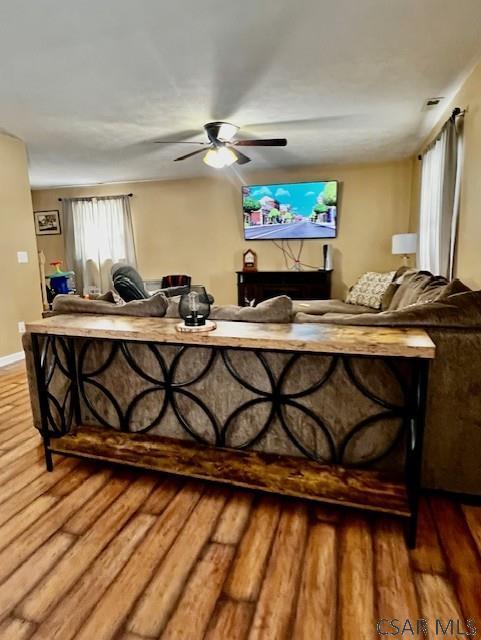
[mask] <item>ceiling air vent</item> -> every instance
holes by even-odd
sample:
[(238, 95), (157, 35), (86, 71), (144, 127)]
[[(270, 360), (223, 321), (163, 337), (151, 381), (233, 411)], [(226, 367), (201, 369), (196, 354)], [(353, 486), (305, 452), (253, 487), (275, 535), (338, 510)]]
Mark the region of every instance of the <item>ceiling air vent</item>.
[(444, 98), (445, 97), (431, 97), (426, 100), (423, 106), (423, 110), (429, 110), (434, 108), (437, 107)]

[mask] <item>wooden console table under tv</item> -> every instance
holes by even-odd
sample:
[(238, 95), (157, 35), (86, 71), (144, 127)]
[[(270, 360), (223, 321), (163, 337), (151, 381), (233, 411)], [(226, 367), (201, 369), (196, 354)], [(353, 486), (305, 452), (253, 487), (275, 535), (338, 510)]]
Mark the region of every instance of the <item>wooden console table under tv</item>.
[(246, 306), (252, 301), (256, 304), (270, 298), (285, 294), (295, 300), (329, 299), (331, 295), (331, 280), (332, 270), (321, 270), (289, 271), (237, 271), (238, 306)]
[[(388, 513), (408, 519), (408, 544), (415, 545), (422, 453), (422, 446), (429, 362), (435, 355), (435, 347), (425, 330), (304, 324), (275, 324), (219, 322), (216, 330), (206, 333), (178, 333), (175, 328), (176, 320), (85, 315), (60, 315), (27, 324), (27, 336), (31, 342), (31, 352), (27, 352), (31, 376), (31, 392), (38, 405), (47, 469), (52, 470), (54, 453), (108, 461), (185, 476), (189, 476), (334, 504)], [(209, 367), (224, 367), (222, 375), (232, 375), (238, 383), (260, 395), (260, 399), (249, 401), (244, 405), (267, 402), (284, 427), (286, 437), (292, 435), (283, 412), (286, 406), (299, 406), (298, 398), (304, 393), (325, 392), (323, 385), (337, 366), (352, 370), (352, 360), (376, 359), (387, 370), (407, 369), (409, 380), (404, 389), (402, 406), (391, 406), (353, 374), (357, 390), (382, 407), (379, 416), (386, 416), (391, 410), (401, 422), (405, 437), (404, 471), (397, 473), (322, 461), (308, 456), (280, 455), (251, 449), (226, 447), (223, 435), (228, 425), (214, 414), (215, 442), (206, 445), (191, 437), (181, 439), (148, 434), (151, 424), (141, 433), (129, 433), (129, 423), (124, 414), (119, 429), (109, 425), (104, 416), (98, 416), (98, 426), (82, 424), (81, 417), (87, 400), (85, 388), (93, 386), (103, 393), (116, 372), (108, 371), (115, 359), (112, 354), (95, 370), (84, 361), (89, 348), (110, 350), (130, 365), (129, 382), (137, 375), (148, 381), (153, 390), (161, 390), (169, 407), (175, 410), (176, 394), (184, 394), (204, 408), (211, 399), (191, 384), (208, 375)], [(328, 373), (302, 393), (287, 392), (283, 385), (294, 363), (304, 356), (330, 362)], [(261, 363), (271, 384), (270, 391), (255, 389), (251, 379), (245, 380), (232, 363), (233, 357), (243, 359), (249, 357)], [(200, 355), (199, 348), (208, 354), (201, 373), (189, 373), (187, 382), (175, 383), (179, 360), (189, 351), (196, 350), (195, 357)], [(162, 372), (156, 379), (144, 373), (132, 353), (145, 348), (156, 358)], [(51, 381), (57, 373), (65, 377), (68, 401), (52, 400)], [(316, 404), (318, 415), (306, 414), (323, 429), (335, 416), (321, 416), (322, 401)], [(269, 368), (269, 358), (285, 358), (288, 363), (281, 372)], [(365, 419), (351, 431), (358, 433), (367, 424)], [(165, 412), (160, 408), (157, 425), (161, 425)], [(163, 356), (169, 350), (179, 353), (177, 357)], [(194, 428), (181, 416), (185, 430)], [(60, 414), (61, 424), (54, 425)]]

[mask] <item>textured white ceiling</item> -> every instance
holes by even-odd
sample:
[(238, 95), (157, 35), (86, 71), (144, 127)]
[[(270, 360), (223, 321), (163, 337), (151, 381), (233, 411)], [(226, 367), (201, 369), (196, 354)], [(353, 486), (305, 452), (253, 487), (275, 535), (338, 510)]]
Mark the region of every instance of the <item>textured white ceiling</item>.
[(211, 174), (199, 157), (173, 164), (172, 159), (192, 149), (191, 145), (154, 145), (153, 139), (202, 138), (195, 134), (207, 120), (226, 119), (241, 126), (243, 135), (288, 137), (288, 148), (253, 150), (250, 168), (259, 169), (302, 164), (371, 161), (397, 158), (412, 154), (440, 112), (422, 112), (423, 101), (429, 96), (451, 95), (481, 54), (481, 0), (170, 0), (0, 0), (0, 127), (26, 141), (29, 150), (31, 183), (37, 187)]

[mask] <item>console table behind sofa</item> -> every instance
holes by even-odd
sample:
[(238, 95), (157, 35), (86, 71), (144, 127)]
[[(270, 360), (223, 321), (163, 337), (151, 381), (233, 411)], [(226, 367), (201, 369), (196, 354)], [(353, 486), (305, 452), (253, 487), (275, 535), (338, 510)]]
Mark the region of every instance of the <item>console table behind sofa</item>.
[(423, 330), (292, 324), (283, 325), (219, 322), (217, 330), (203, 334), (178, 334), (175, 329), (176, 320), (75, 315), (51, 317), (28, 325), (24, 340), (34, 418), (43, 438), (47, 468), (52, 469), (52, 453), (95, 458), (328, 502), (387, 512), (410, 519), (409, 544), (414, 544), (419, 487), (428, 363), (434, 356), (434, 345)]

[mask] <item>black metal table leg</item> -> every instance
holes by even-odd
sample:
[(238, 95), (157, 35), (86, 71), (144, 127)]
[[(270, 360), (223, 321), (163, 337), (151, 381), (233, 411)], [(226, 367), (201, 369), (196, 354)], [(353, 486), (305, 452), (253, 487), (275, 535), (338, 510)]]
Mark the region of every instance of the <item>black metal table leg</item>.
[(80, 401), (79, 394), (78, 376), (76, 355), (74, 338), (68, 338), (67, 342), (68, 352), (68, 366), (71, 379), (71, 386), (72, 400), (74, 408), (74, 421), (75, 425), (79, 425), (81, 421)]
[(416, 544), (417, 526), (420, 491), (421, 487), (422, 457), (428, 382), (429, 361), (419, 359), (414, 361), (414, 378), (412, 408), (407, 443), (406, 476), (406, 481), (411, 515), (409, 519), (407, 535), (407, 543), (409, 548), (415, 548)]
[(40, 430), (43, 441), (44, 452), (46, 467), (47, 471), (53, 471), (53, 461), (50, 449), (50, 439), (48, 425), (48, 405), (47, 392), (44, 375), (44, 370), (42, 362), (42, 358), (39, 340), (39, 335), (31, 333), (32, 346), (32, 350), (34, 365), (41, 421)]

